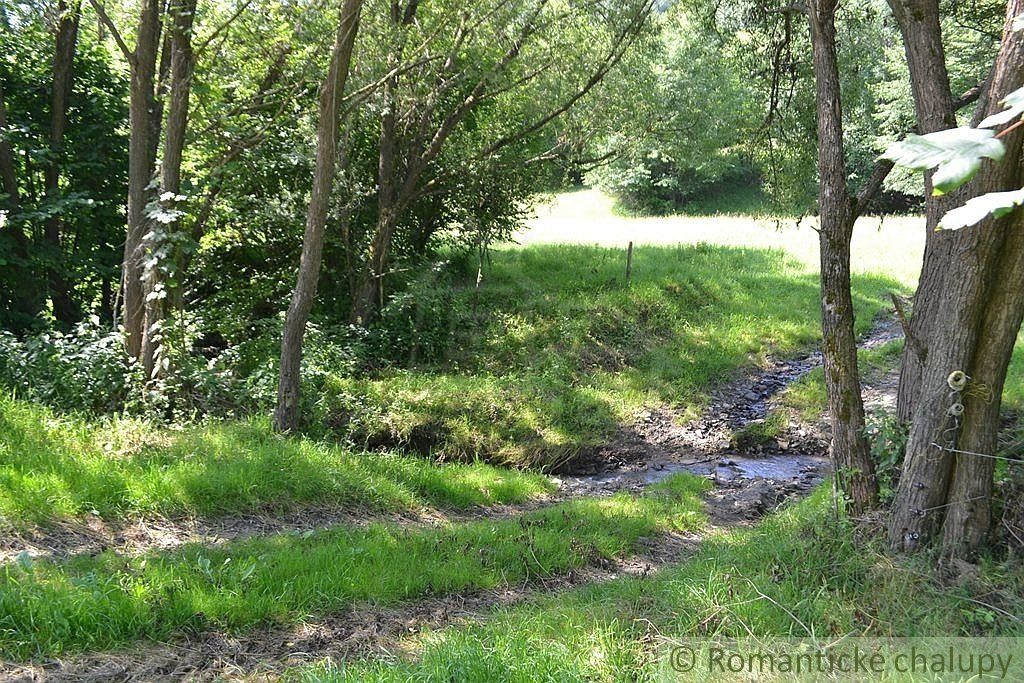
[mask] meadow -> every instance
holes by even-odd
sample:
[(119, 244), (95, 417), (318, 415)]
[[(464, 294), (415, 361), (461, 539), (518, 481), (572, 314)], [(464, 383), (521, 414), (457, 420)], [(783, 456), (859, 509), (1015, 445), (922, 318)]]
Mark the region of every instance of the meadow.
[[(33, 552), (10, 552), (0, 571), (0, 653), (26, 666), (51, 657), (99, 656), (143, 641), (176, 643), (189, 634), (275, 632), (359, 609), (402, 611), (421, 601), (538, 584), (629, 558), (667, 534), (697, 534), (701, 547), (653, 573), (535, 592), (518, 604), (482, 611), (467, 623), (438, 624), (400, 638), (402, 655), (324, 661), (276, 669), (288, 677), (306, 680), (613, 680), (657, 676), (667, 641), (689, 635), (835, 635), (1020, 634), (1020, 576), (990, 557), (973, 584), (947, 587), (921, 563), (891, 559), (858, 526), (837, 516), (827, 486), (748, 527), (713, 527), (701, 508), (708, 481), (682, 473), (640, 494), (562, 499), (544, 470), (607, 440), (646, 410), (664, 406), (685, 422), (705, 408), (711, 389), (774, 358), (813, 350), (819, 337), (814, 234), (809, 225), (739, 216), (638, 218), (616, 215), (595, 191), (556, 196), (514, 243), (494, 248), (482, 285), (457, 287), (457, 307), (472, 310), (470, 323), (448, 332), (458, 341), (439, 356), (364, 378), (337, 372), (316, 399), (325, 417), (342, 410), (350, 430), (342, 441), (329, 427), (297, 438), (275, 435), (264, 417), (171, 427), (128, 416), (95, 417), (61, 412), (8, 396), (0, 399), (0, 518), (7, 549), (34, 538)], [(88, 552), (40, 552), (48, 540), (104, 524), (112, 530), (151, 519), (204, 525), (256, 516), (322, 516), (325, 511), (341, 514), (320, 524), (167, 548), (102, 548)], [(919, 220), (866, 220), (855, 242), (854, 291), (860, 334), (887, 313), (889, 292), (909, 292), (921, 245)], [(782, 395), (782, 404), (808, 423), (820, 418), (824, 397), (820, 371), (813, 371)], [(866, 372), (889, 373), (898, 358), (898, 342), (862, 354)], [(1022, 395), (1019, 353), (1006, 404), (1017, 410)], [(625, 280), (625, 243), (634, 242), (631, 278)]]

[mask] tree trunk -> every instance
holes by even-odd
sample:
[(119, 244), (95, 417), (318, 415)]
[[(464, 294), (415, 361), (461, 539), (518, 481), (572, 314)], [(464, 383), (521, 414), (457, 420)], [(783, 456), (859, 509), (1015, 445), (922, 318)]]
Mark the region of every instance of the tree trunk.
[(298, 427), (301, 374), (302, 345), (307, 321), (315, 299), (322, 256), (325, 223), (333, 184), (337, 152), (337, 140), (339, 124), (339, 102), (346, 84), (360, 18), (362, 0), (344, 0), (342, 7), (329, 70), (321, 89), (318, 116), (317, 146), (312, 191), (308, 209), (297, 281), (285, 319), (282, 341), (278, 394), (274, 418), (275, 427), (281, 431), (293, 431)]
[[(191, 39), (197, 0), (173, 0), (168, 9), (172, 23), (170, 42), (169, 101), (161, 166), (161, 185), (158, 200), (164, 211), (175, 211), (180, 187), (181, 166), (186, 133), (190, 92), (194, 66), (194, 58)], [(163, 327), (167, 309), (169, 289), (173, 284), (167, 276), (173, 268), (174, 256), (170, 251), (174, 243), (170, 238), (181, 222), (176, 219), (165, 224), (149, 220), (143, 246), (148, 265), (143, 272), (144, 317), (142, 330), (141, 361), (147, 378), (159, 377), (165, 371), (158, 354), (163, 340)]]
[[(1002, 286), (992, 288), (1005, 275), (996, 272), (1002, 258), (1005, 268), (1011, 255), (1001, 253), (1008, 234), (1010, 247), (1016, 240), (1007, 228), (1013, 219), (989, 220), (970, 228), (941, 234), (943, 245), (948, 245), (948, 259), (938, 267), (947, 272), (936, 295), (934, 318), (929, 324), (924, 342), (928, 348), (921, 376), (921, 387), (915, 402), (903, 469), (889, 530), (889, 541), (894, 549), (911, 550), (928, 540), (939, 529), (949, 508), (967, 499), (952, 499), (949, 488), (954, 460), (949, 448), (961, 443), (984, 444), (989, 437), (986, 432), (997, 429), (998, 415), (968, 397), (963, 417), (950, 413), (950, 405), (958, 400), (951, 396), (947, 380), (954, 370), (974, 374), (979, 351), (985, 349), (986, 357), (977, 368), (988, 375), (989, 390), (1001, 385), (1007, 369), (1001, 358), (1004, 340), (993, 335), (983, 326), (988, 320), (1005, 328), (1011, 323), (986, 311)], [(950, 194), (957, 205), (976, 195), (1020, 187), (1020, 131), (1013, 131), (1003, 139), (1008, 151), (1001, 164), (986, 163), (975, 179), (965, 189)], [(1024, 40), (1018, 33), (1007, 30), (993, 72), (987, 112), (1002, 109), (999, 100), (1024, 82)], [(1008, 23), (1024, 9), (1024, 0), (1012, 0), (1008, 5)], [(950, 529), (951, 543), (959, 547), (966, 531)], [(974, 475), (965, 472), (958, 488), (972, 488)], [(1003, 305), (1013, 305), (1008, 294)]]
[[(943, 527), (942, 553), (945, 558), (973, 559), (987, 536), (991, 520), (991, 499), (995, 459), (972, 454), (995, 454), (998, 444), (1002, 393), (1007, 371), (1024, 315), (1024, 220), (1019, 213), (1004, 220), (1007, 224), (1005, 241), (991, 281), (991, 288), (984, 300), (984, 316), (980, 325), (979, 338), (969, 373), (975, 390), (967, 393), (963, 423), (956, 458), (946, 517)], [(1002, 50), (990, 80), (991, 97), (986, 98), (984, 112), (999, 108), (998, 99), (1024, 83), (1020, 71), (1024, 66), (1024, 39), (1009, 23), (1024, 10), (1024, 2), (1017, 1), (1009, 3)], [(993, 179), (1006, 190), (1020, 187), (1024, 182), (1020, 151), (1021, 136), (1004, 140), (1008, 146), (1008, 155), (1000, 169), (1002, 178)]]
[(964, 419), (958, 449), (966, 452), (956, 455), (954, 475), (949, 494), (949, 506), (943, 528), (942, 552), (945, 558), (973, 559), (988, 534), (991, 518), (991, 503), (995, 459), (971, 454), (995, 454), (998, 446), (1002, 393), (1008, 367), (1024, 315), (1024, 219), (1016, 215), (1009, 230), (981, 326), (984, 333), (979, 340), (970, 374), (977, 390), (968, 394), (965, 403)]
[[(53, 69), (51, 116), (48, 162), (44, 171), (44, 189), (47, 199), (55, 203), (61, 194), (59, 185), (63, 153), (63, 142), (67, 119), (67, 111), (72, 85), (72, 74), (81, 10), (80, 0), (73, 0), (69, 3), (61, 0), (56, 7), (59, 15)], [(70, 295), (69, 287), (63, 271), (62, 224), (60, 213), (55, 212), (46, 219), (44, 227), (44, 237), (48, 248), (52, 254), (51, 264), (48, 268), (48, 285), (55, 318), (68, 327), (79, 318), (77, 308)]]
[[(40, 298), (34, 286), (36, 279), (30, 266), (30, 240), (18, 215), (20, 203), (20, 194), (14, 162), (13, 152), (9, 140), (5, 137), (0, 135), (0, 189), (7, 197), (2, 206), (8, 213), (7, 223), (0, 232), (0, 240), (10, 237), (14, 263), (4, 265), (16, 273), (11, 280), (20, 282), (24, 284), (10, 294), (13, 311), (21, 319), (18, 324), (27, 326), (41, 309)], [(0, 84), (0, 131), (7, 128), (7, 114), (2, 82)]]
[[(943, 45), (938, 0), (888, 0), (902, 34), (909, 71), (919, 134), (925, 134), (957, 126)], [(923, 341), (932, 335), (936, 311), (950, 254), (949, 236), (935, 230), (942, 215), (955, 205), (947, 199), (932, 197), (929, 173), (925, 180), (926, 212), (926, 246), (909, 324), (909, 332), (919, 343), (918, 348), (909, 343), (904, 347), (897, 399), (897, 415), (901, 422), (910, 422), (921, 386), (924, 360), (928, 348)]]
[(822, 322), (824, 367), (832, 432), (831, 452), (835, 464), (837, 480), (848, 499), (855, 515), (877, 504), (878, 487), (864, 429), (864, 414), (859, 376), (850, 275), (850, 246), (856, 215), (853, 198), (849, 193), (843, 143), (842, 111), (835, 29), (836, 0), (808, 0), (807, 8), (810, 21), (817, 104)]
[(156, 152), (153, 137), (153, 120), (158, 110), (154, 92), (157, 56), (160, 40), (160, 3), (156, 0), (141, 0), (140, 17), (132, 60), (129, 106), (129, 150), (127, 228), (122, 269), (122, 321), (125, 332), (126, 349), (130, 358), (139, 359), (141, 351), (145, 316), (143, 281), (144, 248), (143, 243), (146, 225), (147, 188), (153, 176)]
[[(382, 96), (385, 106), (381, 119), (378, 161), (377, 224), (366, 260), (356, 280), (357, 284), (352, 294), (350, 319), (357, 325), (366, 325), (378, 307), (382, 293), (382, 280), (386, 264), (386, 255), (393, 231), (398, 219), (396, 201), (395, 157), (397, 145), (396, 119), (398, 78), (397, 70), (402, 58), (403, 41), (399, 39), (393, 47), (388, 58), (388, 69), (391, 75), (384, 84)], [(392, 20), (398, 27), (402, 18), (396, 5), (392, 7)]]

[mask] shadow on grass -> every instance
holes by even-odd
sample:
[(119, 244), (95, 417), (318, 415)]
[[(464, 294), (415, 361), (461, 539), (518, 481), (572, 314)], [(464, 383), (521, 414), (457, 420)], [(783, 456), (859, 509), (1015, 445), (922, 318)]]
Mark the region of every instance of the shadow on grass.
[[(459, 324), (450, 342), (451, 352), (445, 361), (369, 379), (338, 378), (321, 398), (322, 422), (341, 426), (340, 431), (362, 443), (396, 446), (449, 458), (483, 458), (515, 465), (549, 467), (584, 447), (599, 444), (643, 406), (663, 402), (691, 411), (701, 406), (709, 389), (768, 353), (789, 354), (812, 347), (821, 336), (818, 276), (781, 251), (697, 244), (672, 247), (641, 246), (635, 249), (631, 283), (625, 283), (625, 254), (622, 250), (570, 245), (541, 245), (498, 251), (478, 293), (471, 285), (460, 289), (464, 311), (476, 296), (478, 315)], [(900, 287), (894, 280), (876, 276), (854, 277), (854, 297), (859, 332), (867, 331), (875, 315), (887, 305), (887, 293)]]

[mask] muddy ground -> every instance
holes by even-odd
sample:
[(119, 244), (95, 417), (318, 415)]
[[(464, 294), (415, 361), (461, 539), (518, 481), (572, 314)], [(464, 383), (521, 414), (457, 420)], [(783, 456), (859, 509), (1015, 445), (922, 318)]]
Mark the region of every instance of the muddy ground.
[[(789, 359), (769, 359), (766, 366), (717, 388), (702, 415), (696, 420), (684, 421), (679, 414), (665, 408), (645, 412), (633, 427), (624, 428), (610, 444), (589, 451), (565, 465), (558, 477), (560, 489), (570, 495), (591, 495), (625, 490), (638, 491), (677, 472), (688, 472), (711, 479), (715, 485), (706, 502), (713, 523), (733, 523), (756, 520), (793, 495), (804, 494), (822, 482), (831, 471), (826, 430), (822, 424), (802, 424), (792, 420), (776, 434), (763, 440), (746, 438), (751, 427), (764, 422), (781, 391), (822, 363), (820, 351)], [(891, 376), (872, 378), (872, 384), (864, 387), (865, 401), (872, 406), (892, 404), (896, 386)], [(888, 321), (877, 325), (860, 344), (867, 349), (881, 345), (902, 337), (897, 324)]]

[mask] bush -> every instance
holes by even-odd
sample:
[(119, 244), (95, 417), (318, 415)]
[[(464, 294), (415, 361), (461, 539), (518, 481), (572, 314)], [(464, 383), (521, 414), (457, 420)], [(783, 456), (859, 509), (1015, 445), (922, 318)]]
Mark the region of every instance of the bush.
[(876, 477), (879, 484), (880, 494), (883, 501), (891, 500), (896, 490), (908, 436), (908, 426), (902, 423), (892, 414), (883, 410), (868, 413), (865, 428), (876, 470)]
[(101, 327), (98, 318), (94, 317), (79, 324), (69, 333), (50, 331), (27, 337), (23, 342), (7, 331), (0, 331), (0, 382), (22, 397), (67, 410), (82, 410), (94, 413), (116, 412), (124, 408), (129, 388), (139, 378), (137, 371), (126, 362), (120, 334)]
[(599, 186), (614, 197), (624, 211), (641, 215), (667, 215), (692, 209), (703, 200), (747, 189), (760, 189), (761, 177), (758, 170), (738, 159), (733, 160), (731, 166), (699, 169), (682, 164), (664, 153), (655, 150), (638, 159), (621, 159), (611, 164), (596, 177)]
[(207, 415), (231, 415), (247, 413), (253, 405), (249, 382), (233, 373), (237, 354), (230, 348), (209, 360), (191, 350), (197, 324), (187, 325), (177, 322), (167, 334), (168, 364), (174, 368), (165, 379), (145, 382), (141, 367), (125, 358), (122, 333), (102, 327), (98, 318), (94, 317), (75, 326), (71, 332), (48, 331), (20, 340), (7, 331), (0, 331), (0, 383), (22, 398), (48, 405), (57, 409), (95, 414), (128, 413), (179, 422)]

